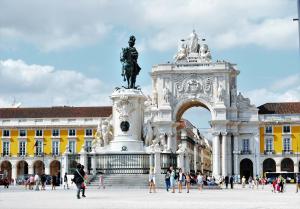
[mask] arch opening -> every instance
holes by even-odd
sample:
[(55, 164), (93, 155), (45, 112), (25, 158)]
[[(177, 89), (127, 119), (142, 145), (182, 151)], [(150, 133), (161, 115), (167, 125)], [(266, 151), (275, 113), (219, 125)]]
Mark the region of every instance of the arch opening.
[(247, 180), (248, 180), (250, 176), (253, 177), (253, 163), (250, 159), (246, 158), (247, 159), (243, 159), (240, 163), (240, 173), (241, 179), (244, 175)]
[(284, 158), (281, 162), (281, 171), (292, 172), (294, 172), (294, 163), (292, 159), (288, 158)]
[[(209, 122), (211, 119), (211, 113), (209, 108), (203, 103), (197, 100), (188, 100), (180, 104), (175, 112), (175, 116), (177, 125), (176, 129), (176, 140), (178, 147), (175, 149), (179, 149), (179, 146), (184, 147), (190, 151), (188, 151), (189, 155), (184, 157), (184, 165), (185, 169), (192, 172), (201, 172), (208, 175), (212, 172), (211, 162), (207, 162), (209, 158), (206, 156), (211, 154), (211, 152), (207, 150), (210, 149), (210, 131), (211, 127)], [(202, 147), (196, 145), (201, 143)], [(205, 150), (201, 151), (202, 148), (205, 148)]]
[(59, 175), (60, 177), (61, 171), (61, 163), (57, 160), (53, 160), (50, 164), (50, 175), (53, 176), (57, 176)]
[(17, 177), (21, 176), (28, 175), (28, 163), (24, 160), (22, 160), (18, 162), (17, 165)]
[(0, 170), (3, 175), (4, 173), (4, 178), (8, 178), (9, 180), (10, 181), (11, 181), (12, 175), (12, 163), (11, 165), (10, 161), (6, 160), (1, 162)]
[(263, 161), (263, 173), (270, 172), (276, 172), (276, 163), (274, 159), (270, 158), (266, 159)]
[(43, 161), (39, 160), (35, 161), (33, 165), (34, 173), (34, 174), (38, 174), (39, 175), (43, 174), (45, 170), (45, 166)]

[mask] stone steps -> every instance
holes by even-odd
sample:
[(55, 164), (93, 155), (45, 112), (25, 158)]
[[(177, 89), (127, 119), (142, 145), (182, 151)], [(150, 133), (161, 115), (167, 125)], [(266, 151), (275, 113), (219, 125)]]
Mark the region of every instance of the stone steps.
[[(107, 187), (123, 187), (130, 188), (128, 187), (135, 188), (147, 188), (148, 186), (148, 178), (149, 178), (148, 174), (112, 174), (110, 175), (104, 175), (104, 185)], [(96, 175), (90, 182), (89, 186), (94, 187), (98, 187), (99, 185), (99, 175)], [(163, 187), (164, 186), (164, 182), (163, 181), (161, 185), (161, 181), (156, 177), (157, 186), (159, 187)]]

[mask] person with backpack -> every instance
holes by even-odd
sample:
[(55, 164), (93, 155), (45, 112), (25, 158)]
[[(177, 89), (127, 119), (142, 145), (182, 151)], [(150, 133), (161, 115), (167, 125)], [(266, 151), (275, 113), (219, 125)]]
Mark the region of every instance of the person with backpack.
[(76, 185), (77, 189), (77, 199), (80, 199), (80, 192), (82, 188), (82, 184), (84, 183), (84, 176), (82, 174), (82, 169), (81, 164), (78, 164), (76, 167), (76, 169), (74, 173), (73, 172), (74, 178), (73, 176), (72, 183), (73, 181)]
[(168, 169), (165, 175), (166, 192), (167, 191), (168, 192), (170, 188), (170, 180), (171, 174), (169, 169)]

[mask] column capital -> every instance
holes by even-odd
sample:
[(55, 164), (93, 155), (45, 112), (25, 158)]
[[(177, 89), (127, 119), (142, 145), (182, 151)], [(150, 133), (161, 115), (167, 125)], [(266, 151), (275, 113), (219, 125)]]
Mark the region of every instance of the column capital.
[(233, 136), (236, 137), (240, 135), (238, 132), (236, 132), (232, 133)]
[(223, 136), (225, 136), (229, 133), (225, 132), (221, 132), (222, 137)]
[(219, 136), (220, 134), (220, 132), (212, 132), (212, 135), (215, 136)]

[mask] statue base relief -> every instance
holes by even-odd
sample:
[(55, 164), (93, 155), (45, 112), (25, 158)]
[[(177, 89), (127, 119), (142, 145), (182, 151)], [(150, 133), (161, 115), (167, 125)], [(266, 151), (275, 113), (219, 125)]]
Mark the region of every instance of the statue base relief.
[(126, 152), (144, 152), (145, 150), (142, 139), (142, 132), (144, 116), (144, 103), (147, 99), (141, 90), (135, 89), (130, 89), (120, 88), (113, 92), (111, 96), (113, 103), (113, 123), (114, 131), (113, 138), (106, 150), (108, 151), (125, 153)]

